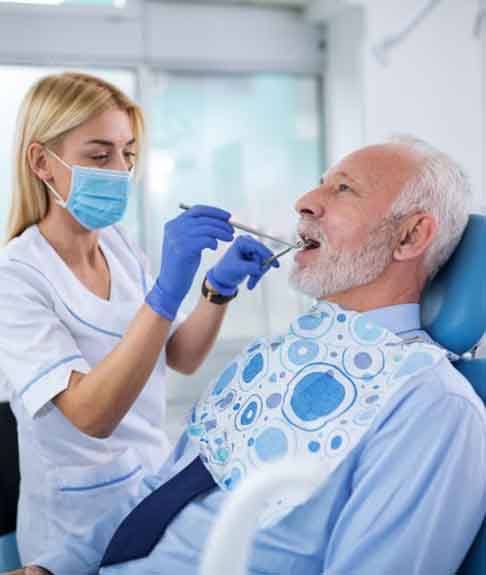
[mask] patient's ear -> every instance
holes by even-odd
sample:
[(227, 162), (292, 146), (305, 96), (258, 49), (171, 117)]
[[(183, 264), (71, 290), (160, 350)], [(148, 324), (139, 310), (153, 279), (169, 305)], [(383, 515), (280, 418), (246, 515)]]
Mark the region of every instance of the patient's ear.
[(415, 214), (409, 217), (400, 225), (399, 242), (392, 255), (396, 261), (404, 261), (414, 259), (423, 255), (435, 237), (438, 229), (438, 225), (436, 220), (431, 214), (423, 212)]

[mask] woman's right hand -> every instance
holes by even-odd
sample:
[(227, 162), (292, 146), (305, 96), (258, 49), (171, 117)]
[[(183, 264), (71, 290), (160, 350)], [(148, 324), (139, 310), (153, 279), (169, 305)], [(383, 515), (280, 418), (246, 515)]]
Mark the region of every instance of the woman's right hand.
[(147, 296), (145, 302), (158, 314), (170, 320), (174, 319), (181, 304), (192, 284), (195, 275), (200, 264), (202, 251), (207, 248), (214, 250), (217, 248), (217, 240), (232, 242), (234, 231), (229, 221), (231, 214), (218, 208), (200, 205), (193, 207), (166, 224), (164, 230), (164, 239), (162, 248), (161, 269), (154, 286)]

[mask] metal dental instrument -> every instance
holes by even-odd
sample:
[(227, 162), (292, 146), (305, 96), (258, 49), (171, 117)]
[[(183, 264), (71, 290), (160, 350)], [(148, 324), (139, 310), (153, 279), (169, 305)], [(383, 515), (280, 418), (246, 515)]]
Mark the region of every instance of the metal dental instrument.
[(299, 241), (295, 246), (291, 247), (289, 247), (274, 255), (263, 262), (263, 267), (265, 267), (269, 265), (275, 260), (286, 254), (290, 251), (294, 249), (298, 249), (303, 246), (305, 242), (303, 241)]
[(265, 267), (269, 265), (275, 260), (286, 254), (293, 249), (299, 249), (305, 247), (303, 246), (309, 245), (313, 243), (312, 240), (299, 240), (295, 245), (287, 248), (269, 258), (262, 263), (263, 267)]
[[(229, 222), (232, 226), (236, 228), (254, 235), (278, 242), (289, 247), (289, 249), (298, 249), (303, 246), (303, 242), (291, 243), (285, 240), (267, 234), (258, 230), (231, 220)], [(180, 209), (186, 210), (192, 207), (183, 203), (180, 203), (179, 206)], [(282, 255), (290, 250), (286, 250), (286, 251), (279, 255)]]

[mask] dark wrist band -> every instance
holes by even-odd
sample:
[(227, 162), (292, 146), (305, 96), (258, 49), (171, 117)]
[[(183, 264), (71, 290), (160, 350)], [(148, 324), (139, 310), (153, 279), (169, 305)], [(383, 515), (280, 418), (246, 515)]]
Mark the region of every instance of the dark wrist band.
[(238, 290), (236, 290), (234, 294), (227, 296), (221, 294), (213, 288), (209, 288), (206, 283), (206, 278), (204, 278), (201, 287), (201, 292), (204, 298), (208, 301), (215, 304), (224, 304), (230, 301), (236, 297)]

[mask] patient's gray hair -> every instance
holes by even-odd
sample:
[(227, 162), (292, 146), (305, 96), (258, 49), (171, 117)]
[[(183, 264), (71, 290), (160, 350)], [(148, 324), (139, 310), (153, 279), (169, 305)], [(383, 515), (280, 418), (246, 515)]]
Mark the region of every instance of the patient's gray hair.
[(471, 191), (469, 180), (461, 167), (446, 154), (423, 141), (408, 135), (397, 135), (390, 138), (388, 142), (405, 146), (423, 157), (424, 162), (418, 174), (406, 184), (391, 208), (391, 215), (397, 217), (405, 216), (418, 211), (424, 211), (432, 214), (438, 222), (438, 231), (426, 254), (425, 261), (425, 267), (429, 278), (433, 277), (450, 256), (457, 245), (466, 227), (470, 211)]

